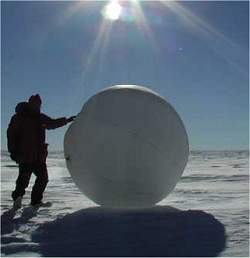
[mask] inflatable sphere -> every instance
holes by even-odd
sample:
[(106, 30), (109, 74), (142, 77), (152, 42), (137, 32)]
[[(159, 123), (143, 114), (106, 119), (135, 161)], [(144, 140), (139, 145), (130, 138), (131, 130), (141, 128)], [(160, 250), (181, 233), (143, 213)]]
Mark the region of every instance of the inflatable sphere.
[(64, 144), (64, 150), (67, 167), (75, 183), (84, 195), (99, 205), (117, 208), (138, 208), (151, 207), (164, 198), (172, 191), (183, 173), (188, 159), (189, 150), (187, 134), (184, 126), (179, 116), (172, 106), (162, 97), (148, 88), (131, 85), (118, 85), (103, 90), (92, 97), (85, 104), (73, 123), (69, 127), (65, 135)]

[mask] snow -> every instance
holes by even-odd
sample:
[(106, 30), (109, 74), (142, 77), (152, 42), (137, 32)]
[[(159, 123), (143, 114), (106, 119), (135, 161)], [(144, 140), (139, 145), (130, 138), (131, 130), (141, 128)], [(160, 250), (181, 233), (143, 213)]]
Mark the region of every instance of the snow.
[(50, 180), (44, 196), (44, 201), (53, 203), (52, 207), (42, 207), (35, 211), (31, 211), (29, 206), (31, 189), (34, 181), (33, 176), (23, 201), (24, 208), (11, 214), (12, 201), (10, 196), (17, 174), (17, 168), (13, 162), (9, 160), (7, 153), (2, 152), (1, 160), (1, 256), (39, 257), (44, 256), (166, 256), (239, 256), (249, 257), (249, 197), (248, 152), (223, 152), (192, 152), (188, 164), (181, 179), (172, 193), (154, 208), (136, 210), (106, 209), (97, 206), (89, 200), (76, 188), (66, 168), (62, 153), (51, 153), (47, 161)]

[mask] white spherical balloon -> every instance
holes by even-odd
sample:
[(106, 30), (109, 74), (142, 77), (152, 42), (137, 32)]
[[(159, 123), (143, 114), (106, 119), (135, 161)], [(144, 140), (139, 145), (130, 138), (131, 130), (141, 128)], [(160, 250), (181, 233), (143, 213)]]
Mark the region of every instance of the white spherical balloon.
[(180, 178), (187, 163), (189, 151), (187, 134), (184, 126), (180, 118), (174, 109), (165, 99), (154, 92), (144, 87), (129, 85), (118, 85), (106, 89), (91, 97), (66, 132), (64, 143), (65, 156), (68, 169), (75, 183), (83, 193), (97, 204), (112, 207), (134, 208), (151, 207), (164, 198), (172, 191)]

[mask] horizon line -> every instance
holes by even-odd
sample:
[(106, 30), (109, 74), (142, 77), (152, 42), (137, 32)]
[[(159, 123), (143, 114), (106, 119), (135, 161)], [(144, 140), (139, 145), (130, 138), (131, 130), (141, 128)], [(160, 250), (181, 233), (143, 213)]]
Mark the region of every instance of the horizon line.
[[(210, 151), (216, 151), (214, 152), (219, 151), (235, 152), (248, 151), (249, 153), (249, 149), (192, 149), (188, 151), (191, 152), (195, 152)], [(65, 150), (49, 150), (49, 153), (58, 152), (62, 152)], [(7, 152), (9, 151), (5, 149), (1, 149), (1, 152)]]

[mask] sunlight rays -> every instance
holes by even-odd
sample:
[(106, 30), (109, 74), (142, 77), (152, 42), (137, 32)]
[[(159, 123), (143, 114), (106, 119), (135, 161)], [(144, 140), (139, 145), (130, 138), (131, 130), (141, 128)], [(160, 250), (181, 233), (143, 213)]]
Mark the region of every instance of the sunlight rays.
[(71, 18), (77, 13), (84, 9), (84, 7), (87, 7), (87, 2), (85, 1), (78, 1), (76, 2), (72, 2), (72, 4), (67, 8), (66, 9), (63, 14), (58, 17), (57, 18), (56, 26), (62, 26)]
[[(179, 3), (174, 1), (161, 1), (161, 3), (170, 10), (183, 21), (183, 23), (191, 28), (193, 32), (197, 32), (196, 36), (200, 37), (202, 40), (207, 42), (209, 47), (220, 56), (240, 72), (244, 75), (248, 75), (248, 71), (244, 71), (240, 66), (234, 59), (231, 53), (236, 50), (241, 54), (243, 54), (239, 46), (234, 42), (207, 22), (199, 17), (183, 6)], [(213, 41), (213, 44), (210, 42)], [(227, 52), (227, 54), (224, 53)]]
[(198, 32), (198, 35), (207, 37), (211, 39), (217, 37), (224, 40), (225, 41), (229, 44), (233, 45), (234, 43), (213, 27), (211, 25), (194, 14), (189, 10), (181, 5), (181, 4), (174, 1), (161, 1), (162, 4), (170, 10), (176, 15), (183, 21), (183, 24), (185, 24)]
[[(95, 65), (101, 70), (102, 64), (105, 58), (105, 56), (109, 43), (110, 34), (112, 33), (112, 29), (113, 23), (117, 22), (120, 19), (124, 19), (124, 11), (125, 7), (121, 4), (120, 4), (118, 0), (112, 0), (107, 2), (107, 3), (101, 11), (103, 18), (99, 28), (99, 30), (96, 36), (95, 42), (87, 58), (83, 60), (83, 74), (82, 78), (84, 79), (93, 67), (98, 58), (99, 63)], [(129, 4), (131, 4), (133, 9), (136, 16), (134, 20), (138, 28), (140, 33), (145, 33), (147, 37), (150, 41), (152, 46), (156, 50), (158, 49), (154, 40), (153, 33), (149, 26), (145, 17), (142, 9), (138, 1), (131, 0)]]
[(139, 2), (140, 1), (131, 0), (132, 3), (135, 10), (135, 12), (137, 16), (136, 20), (136, 24), (140, 32), (145, 32), (147, 38), (150, 42), (152, 47), (155, 52), (155, 53), (159, 54), (158, 52), (159, 48), (155, 39), (154, 33), (150, 26), (148, 21), (145, 16), (144, 12)]
[(154, 33), (150, 27), (149, 23), (147, 19), (144, 14), (143, 8), (141, 6), (139, 1), (133, 0), (127, 1), (127, 5), (129, 5), (133, 13), (130, 13), (130, 17), (126, 16), (126, 12), (128, 9), (128, 7), (124, 5), (123, 1), (115, 0), (111, 0), (106, 2), (108, 3), (102, 8), (101, 13), (103, 17), (99, 30), (96, 36), (95, 42), (87, 58), (87, 61), (84, 59), (83, 79), (91, 69), (95, 61), (98, 59), (99, 61), (98, 67), (100, 68), (105, 57), (106, 51), (109, 44), (109, 39), (112, 32), (112, 27), (114, 23), (120, 20), (123, 22), (134, 22), (138, 29), (138, 33), (144, 34), (146, 38), (150, 44), (152, 49), (156, 54), (160, 54), (159, 52), (159, 48), (155, 39)]
[[(98, 78), (98, 76), (104, 62), (109, 41), (109, 37), (112, 27), (112, 22), (104, 20), (103, 19), (100, 25), (99, 30), (96, 36), (96, 38), (94, 44), (86, 58), (83, 58), (82, 67), (81, 71), (82, 69), (81, 81), (85, 87), (85, 82), (88, 75), (94, 69), (96, 69), (95, 73), (96, 73), (96, 78)], [(82, 86), (82, 92), (84, 89), (84, 87), (83, 88)], [(96, 68), (98, 67), (98, 71)], [(83, 91), (82, 94), (84, 94)]]
[[(123, 22), (134, 22), (136, 27), (138, 28), (138, 33), (144, 34), (154, 52), (159, 54), (159, 48), (155, 39), (154, 33), (150, 27), (149, 23), (145, 15), (142, 7), (139, 1), (135, 0), (125, 1), (130, 8), (128, 13), (128, 6), (125, 6), (124, 1), (114, 0), (109, 0), (100, 11), (102, 16), (102, 20), (99, 27), (94, 44), (89, 52), (88, 56), (83, 57), (82, 80), (84, 81), (88, 73), (93, 69), (94, 63), (98, 60), (99, 62), (98, 67), (100, 68), (102, 64), (100, 63), (104, 60), (106, 51), (109, 44), (110, 33), (112, 33), (112, 25), (119, 20)], [(73, 4), (66, 10), (61, 20), (59, 20), (58, 25), (62, 25), (69, 19), (77, 13), (87, 7), (87, 1), (81, 1)]]
[[(143, 1), (133, 0), (124, 1), (120, 0), (111, 0), (104, 3), (106, 4), (98, 6), (98, 3), (94, 8), (100, 9), (101, 21), (99, 21), (99, 28), (93, 45), (86, 56), (83, 57), (82, 66), (82, 83), (85, 84), (90, 73), (94, 71), (97, 79), (100, 72), (101, 72), (109, 44), (110, 36), (113, 33), (112, 28), (115, 23), (119, 24), (126, 23), (130, 26), (134, 24), (137, 29), (137, 33), (143, 35), (148, 42), (148, 49), (154, 52), (156, 61), (162, 57), (162, 50), (158, 43), (155, 32), (152, 28), (154, 21), (157, 17), (154, 13), (151, 17), (146, 11)], [(181, 26), (187, 27), (190, 33), (196, 34), (194, 35), (203, 41), (218, 55), (240, 72), (245, 75), (248, 73), (237, 61), (237, 56), (232, 55), (235, 51), (242, 55), (242, 49), (234, 42), (202, 18), (193, 13), (190, 9), (186, 8), (185, 5), (180, 2), (172, 1), (165, 1), (161, 0), (156, 2), (162, 4), (162, 8), (158, 9), (160, 13), (165, 18), (167, 14), (167, 10), (179, 18), (177, 22), (181, 22)], [(64, 23), (70, 18), (82, 10), (86, 10), (89, 4), (88, 1), (82, 1), (71, 4), (60, 23)], [(154, 25), (157, 26), (163, 26), (163, 22), (168, 22), (162, 19), (162, 23)], [(84, 91), (85, 86), (80, 89)], [(152, 2), (152, 6), (154, 7), (154, 2)]]
[(111, 0), (104, 8), (102, 12), (102, 13), (105, 19), (106, 18), (112, 20), (118, 20), (120, 16), (122, 11), (122, 7), (117, 0)]

